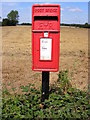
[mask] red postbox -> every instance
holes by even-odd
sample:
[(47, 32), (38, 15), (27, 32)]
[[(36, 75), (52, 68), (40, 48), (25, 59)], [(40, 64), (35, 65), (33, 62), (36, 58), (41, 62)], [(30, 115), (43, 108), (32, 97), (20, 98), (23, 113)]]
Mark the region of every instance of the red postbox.
[(60, 5), (48, 4), (43, 4), (41, 5), (33, 5), (32, 8), (32, 70), (39, 71), (58, 71), (59, 69), (59, 52), (60, 36)]

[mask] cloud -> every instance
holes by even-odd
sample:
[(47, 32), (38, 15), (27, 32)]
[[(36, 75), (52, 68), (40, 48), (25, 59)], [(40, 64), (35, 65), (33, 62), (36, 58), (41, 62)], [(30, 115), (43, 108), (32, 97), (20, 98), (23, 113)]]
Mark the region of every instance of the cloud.
[(6, 5), (11, 6), (16, 6), (18, 4), (16, 3), (12, 2), (14, 3), (9, 3)]
[(65, 8), (61, 8), (61, 11), (65, 10), (63, 9)]
[(68, 10), (72, 12), (82, 12), (83, 10), (79, 8), (72, 8), (68, 7)]
[(61, 14), (61, 18), (63, 15), (64, 14)]
[(18, 3), (14, 2), (9, 2), (11, 3), (7, 2), (9, 3), (2, 3), (2, 6), (11, 7), (18, 5)]
[(50, 2), (45, 2), (47, 3), (43, 3), (46, 4), (50, 4)]

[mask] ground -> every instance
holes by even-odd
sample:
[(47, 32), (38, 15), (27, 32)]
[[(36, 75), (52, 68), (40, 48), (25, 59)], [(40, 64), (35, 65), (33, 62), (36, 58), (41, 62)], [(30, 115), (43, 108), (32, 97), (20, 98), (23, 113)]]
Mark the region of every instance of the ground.
[[(31, 44), (31, 27), (29, 26), (16, 26), (14, 27), (3, 27), (2, 30), (2, 50), (3, 54), (2, 59), (2, 79), (3, 87), (8, 89), (11, 93), (15, 92), (19, 94), (21, 91), (20, 86), (24, 85), (28, 85), (28, 83), (36, 84), (35, 85), (35, 86), (37, 89), (41, 87), (41, 72), (36, 72), (32, 71), (32, 63)], [(88, 86), (88, 29), (79, 28), (61, 27), (60, 47), (60, 59), (59, 70), (66, 70), (66, 68), (69, 72), (69, 77), (73, 86), (82, 90), (87, 90)], [(50, 73), (50, 85), (56, 82), (58, 77), (58, 72), (54, 72), (56, 73)]]

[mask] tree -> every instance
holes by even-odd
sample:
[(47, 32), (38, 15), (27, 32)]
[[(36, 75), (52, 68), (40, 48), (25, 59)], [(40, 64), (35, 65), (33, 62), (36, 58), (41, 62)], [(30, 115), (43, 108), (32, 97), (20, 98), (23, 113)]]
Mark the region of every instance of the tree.
[(2, 25), (3, 26), (8, 26), (9, 25), (9, 21), (6, 17), (4, 20), (3, 18)]
[(0, 20), (1, 22), (2, 18), (0, 15)]
[(18, 14), (18, 11), (16, 10), (14, 11), (13, 9), (7, 16), (10, 21), (15, 21), (17, 25), (19, 16)]
[(18, 23), (14, 20), (10, 20), (6, 18), (4, 20), (3, 18), (2, 25), (3, 26), (16, 26), (16, 23)]
[(86, 26), (88, 26), (88, 23), (85, 23)]
[(0, 15), (0, 26), (2, 26), (2, 19)]

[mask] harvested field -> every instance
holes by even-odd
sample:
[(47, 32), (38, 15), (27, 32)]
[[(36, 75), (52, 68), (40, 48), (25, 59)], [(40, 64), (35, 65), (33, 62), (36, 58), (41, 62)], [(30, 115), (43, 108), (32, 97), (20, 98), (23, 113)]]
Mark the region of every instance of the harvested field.
[[(3, 53), (2, 60), (2, 73), (3, 81), (2, 79), (3, 87), (4, 87), (8, 89), (11, 93), (15, 92), (17, 93), (21, 93), (21, 91), (20, 86), (24, 85), (28, 85), (28, 83), (36, 84), (35, 85), (36, 88), (40, 88), (41, 86), (41, 72), (36, 72), (32, 71), (32, 65), (31, 46), (31, 27), (29, 26), (17, 26), (15, 27), (3, 27), (2, 30), (2, 49)], [(73, 86), (74, 86), (82, 90), (87, 90), (88, 84), (88, 29), (79, 28), (61, 27), (60, 54), (60, 62), (59, 67), (60, 65), (60, 71), (62, 70), (66, 70), (66, 68), (69, 72), (69, 77), (72, 78), (71, 82)], [(58, 76), (58, 72), (54, 72), (56, 73), (51, 73), (50, 78), (50, 85), (57, 81)]]

